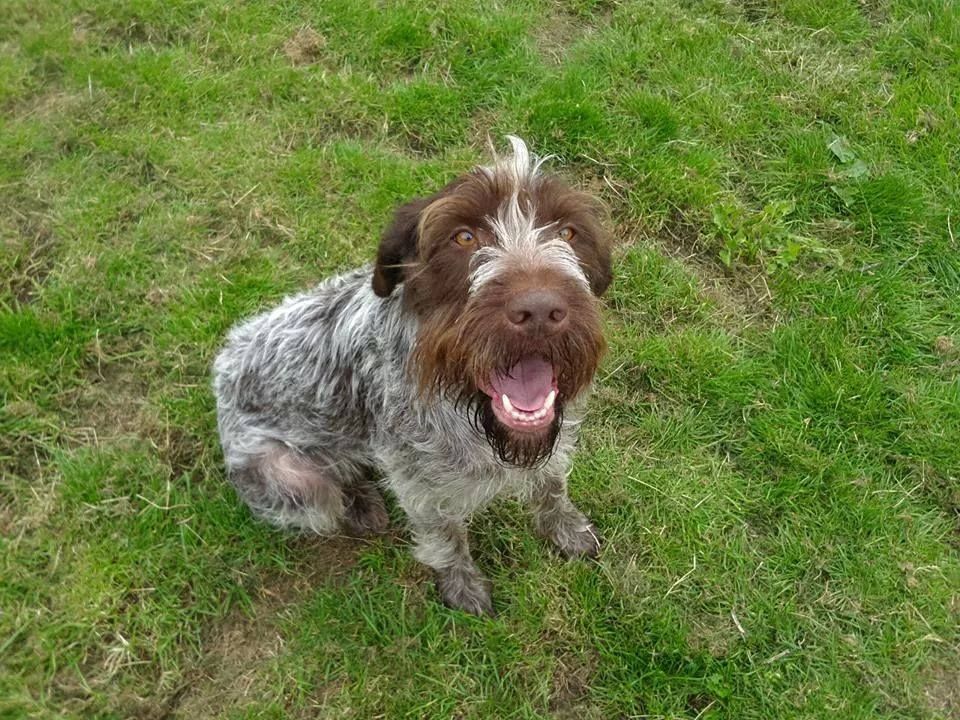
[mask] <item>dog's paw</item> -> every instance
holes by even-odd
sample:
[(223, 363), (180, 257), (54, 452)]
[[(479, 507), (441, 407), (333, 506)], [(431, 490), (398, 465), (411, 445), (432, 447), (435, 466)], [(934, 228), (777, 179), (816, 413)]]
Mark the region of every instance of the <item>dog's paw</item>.
[(602, 538), (592, 523), (584, 519), (575, 523), (564, 523), (552, 528), (544, 534), (566, 558), (597, 558), (602, 542)]
[(448, 569), (437, 573), (437, 586), (443, 603), (449, 607), (461, 610), (477, 616), (494, 616), (491, 591), (492, 583), (477, 572), (465, 571), (461, 569)]

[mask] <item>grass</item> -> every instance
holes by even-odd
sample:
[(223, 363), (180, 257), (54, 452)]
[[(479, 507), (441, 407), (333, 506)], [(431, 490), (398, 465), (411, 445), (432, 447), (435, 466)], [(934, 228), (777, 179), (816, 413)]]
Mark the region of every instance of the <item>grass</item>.
[[(233, 2), (226, 0), (7, 0), (0, 23), (0, 698), (1, 717), (869, 718), (960, 718), (960, 246), (960, 182), (960, 6), (948, 0), (523, 0), (515, 3)], [(207, 369), (225, 332), (234, 321), (334, 272), (368, 261), (391, 207), (476, 163), (507, 131), (519, 134), (609, 205), (617, 233), (616, 280), (606, 301), (610, 344), (572, 478), (573, 495), (608, 537), (600, 564), (563, 563), (531, 536), (522, 509), (504, 502), (475, 521), (476, 557), (496, 583), (497, 620), (480, 622), (440, 607), (425, 571), (412, 560), (399, 514), (394, 535), (372, 542), (291, 538), (252, 521), (223, 481)]]

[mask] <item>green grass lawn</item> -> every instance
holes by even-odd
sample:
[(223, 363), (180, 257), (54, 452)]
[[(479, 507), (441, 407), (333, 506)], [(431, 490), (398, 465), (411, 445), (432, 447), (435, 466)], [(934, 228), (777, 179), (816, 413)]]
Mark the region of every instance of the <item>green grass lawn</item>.
[[(949, 0), (556, 0), (415, 2), (247, 0), (3, 0), (0, 32), (0, 718), (129, 718), (960, 718), (960, 3)], [(610, 352), (601, 371), (571, 483), (573, 496), (608, 538), (599, 564), (562, 562), (533, 536), (520, 506), (498, 504), (473, 524), (477, 561), (495, 582), (498, 618), (481, 621), (441, 607), (426, 571), (412, 560), (399, 511), (391, 535), (372, 541), (291, 537), (252, 520), (224, 481), (207, 378), (212, 357), (233, 322), (325, 277), (369, 260), (392, 207), (488, 157), (488, 137), (501, 149), (507, 132), (519, 134), (577, 184), (604, 198), (616, 226), (616, 278), (605, 303)]]

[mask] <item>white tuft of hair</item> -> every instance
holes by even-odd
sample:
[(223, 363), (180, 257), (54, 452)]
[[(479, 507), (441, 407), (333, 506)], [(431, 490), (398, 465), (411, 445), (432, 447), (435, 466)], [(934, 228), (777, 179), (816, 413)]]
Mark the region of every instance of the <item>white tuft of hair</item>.
[(491, 148), (494, 159), (494, 167), (482, 169), (488, 174), (503, 174), (510, 178), (516, 188), (536, 178), (543, 164), (555, 157), (551, 155), (539, 157), (530, 151), (525, 141), (516, 135), (509, 134), (505, 136), (511, 146), (512, 153), (505, 157), (499, 156), (494, 148)]

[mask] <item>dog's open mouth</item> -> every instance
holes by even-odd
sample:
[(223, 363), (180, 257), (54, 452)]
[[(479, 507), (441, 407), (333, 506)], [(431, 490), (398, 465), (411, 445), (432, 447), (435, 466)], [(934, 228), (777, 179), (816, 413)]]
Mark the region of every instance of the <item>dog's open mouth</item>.
[(491, 397), (493, 411), (497, 420), (510, 429), (518, 432), (535, 433), (550, 427), (556, 415), (555, 406), (558, 388), (553, 367), (547, 360), (538, 356), (527, 356), (507, 371), (493, 371), (484, 392)]

